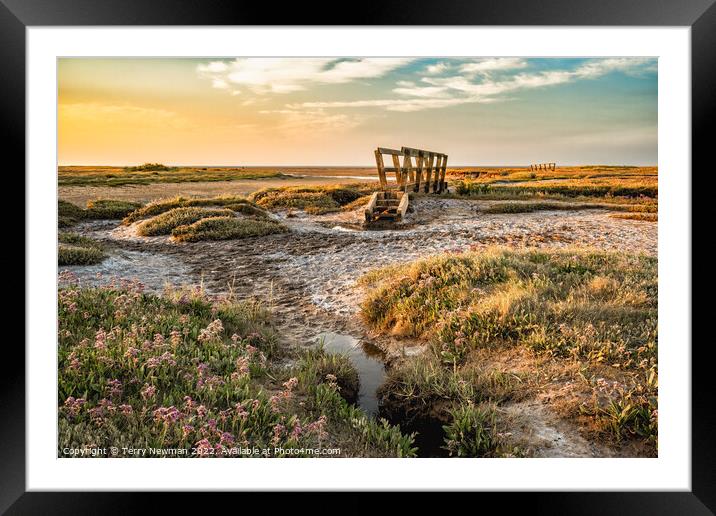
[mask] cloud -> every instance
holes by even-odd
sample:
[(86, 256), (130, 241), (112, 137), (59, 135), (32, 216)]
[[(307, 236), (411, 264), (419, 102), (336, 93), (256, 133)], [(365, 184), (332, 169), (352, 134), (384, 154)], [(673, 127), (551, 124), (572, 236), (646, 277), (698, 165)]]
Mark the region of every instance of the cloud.
[(449, 65), (445, 62), (441, 62), (434, 64), (426, 66), (425, 72), (429, 75), (437, 75), (443, 73), (449, 69)]
[(214, 87), (224, 89), (231, 87), (237, 89), (244, 88), (260, 96), (271, 93), (283, 94), (304, 90), (311, 84), (341, 84), (356, 80), (380, 77), (411, 62), (414, 58), (368, 58), (350, 59), (328, 58), (238, 58), (230, 62), (215, 61), (198, 65), (196, 70), (200, 76), (211, 80)]
[(478, 61), (466, 63), (460, 66), (460, 71), (467, 74), (509, 70), (523, 68), (527, 67), (527, 62), (521, 58), (505, 57), (507, 58), (492, 58), (482, 59)]
[[(414, 111), (440, 108), (470, 103), (486, 103), (504, 100), (505, 94), (521, 90), (533, 89), (563, 84), (579, 80), (594, 79), (615, 71), (633, 74), (653, 70), (654, 60), (650, 58), (617, 58), (591, 59), (570, 70), (551, 70), (513, 73), (527, 67), (528, 63), (524, 60), (516, 58), (493, 58), (462, 64), (459, 69), (464, 74), (441, 77), (427, 76), (420, 79), (420, 85), (410, 81), (399, 81), (393, 91), (400, 97), (392, 99), (380, 99), (324, 102), (307, 102), (289, 105), (292, 109), (309, 108), (354, 108), (377, 107), (392, 111)], [(494, 76), (489, 72), (512, 71), (512, 74)]]
[(278, 130), (284, 133), (298, 133), (302, 134), (311, 133), (320, 133), (342, 131), (351, 129), (359, 125), (368, 117), (365, 115), (350, 115), (342, 113), (331, 113), (319, 108), (311, 110), (287, 108), (289, 109), (267, 110), (261, 110), (258, 114), (269, 115), (280, 115), (278, 123), (274, 129)]

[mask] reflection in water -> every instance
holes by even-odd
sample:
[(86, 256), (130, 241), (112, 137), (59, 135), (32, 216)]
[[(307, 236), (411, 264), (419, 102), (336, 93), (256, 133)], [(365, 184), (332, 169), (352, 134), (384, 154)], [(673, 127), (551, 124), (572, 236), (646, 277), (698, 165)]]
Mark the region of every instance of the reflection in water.
[(324, 349), (330, 353), (346, 355), (358, 372), (360, 383), (358, 399), (358, 406), (371, 416), (378, 413), (378, 402), (376, 394), (377, 389), (383, 382), (385, 375), (385, 370), (382, 352), (375, 346), (362, 342), (353, 336), (328, 332), (318, 334), (317, 341), (323, 341)]

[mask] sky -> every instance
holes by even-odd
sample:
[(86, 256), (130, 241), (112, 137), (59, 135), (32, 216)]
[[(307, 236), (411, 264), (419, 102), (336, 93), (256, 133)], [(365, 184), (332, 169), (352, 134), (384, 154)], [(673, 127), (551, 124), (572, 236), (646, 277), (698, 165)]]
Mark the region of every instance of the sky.
[(178, 165), (259, 166), (264, 165), (373, 166), (375, 147), (413, 147), (449, 154), (448, 165), (500, 166), (550, 162), (560, 164), (657, 165), (657, 58), (313, 58), (63, 58), (58, 60), (58, 161), (60, 165), (131, 165), (150, 162)]

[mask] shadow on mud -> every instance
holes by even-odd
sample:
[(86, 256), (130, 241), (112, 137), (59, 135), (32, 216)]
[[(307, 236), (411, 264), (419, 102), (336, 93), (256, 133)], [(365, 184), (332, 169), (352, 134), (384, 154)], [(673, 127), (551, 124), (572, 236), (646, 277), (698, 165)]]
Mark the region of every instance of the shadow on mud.
[(443, 426), (449, 424), (449, 416), (446, 409), (441, 402), (430, 405), (429, 404), (416, 406), (394, 396), (383, 387), (378, 391), (379, 407), (378, 416), (387, 419), (391, 424), (400, 425), (401, 431), (405, 434), (415, 433), (414, 443), (417, 448), (418, 457), (447, 457), (448, 453), (445, 447), (445, 433)]

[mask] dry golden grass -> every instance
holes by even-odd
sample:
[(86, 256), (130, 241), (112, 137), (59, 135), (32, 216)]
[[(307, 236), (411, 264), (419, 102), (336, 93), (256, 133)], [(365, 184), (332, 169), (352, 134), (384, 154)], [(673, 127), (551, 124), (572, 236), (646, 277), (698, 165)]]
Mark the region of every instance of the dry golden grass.
[[(403, 364), (391, 369), (381, 395), (387, 403), (404, 407), (409, 411), (453, 411), (463, 405), (488, 401), (497, 403), (549, 393), (556, 411), (579, 422), (585, 431), (614, 444), (629, 440), (640, 443), (648, 455), (656, 453), (657, 425), (657, 259), (623, 253), (573, 249), (557, 251), (528, 250), (515, 252), (501, 247), (485, 251), (442, 255), (368, 272), (360, 281), (370, 289), (361, 309), (364, 319), (375, 331), (427, 340), (430, 352), (418, 358), (406, 359)], [(493, 451), (503, 445), (492, 440)]]

